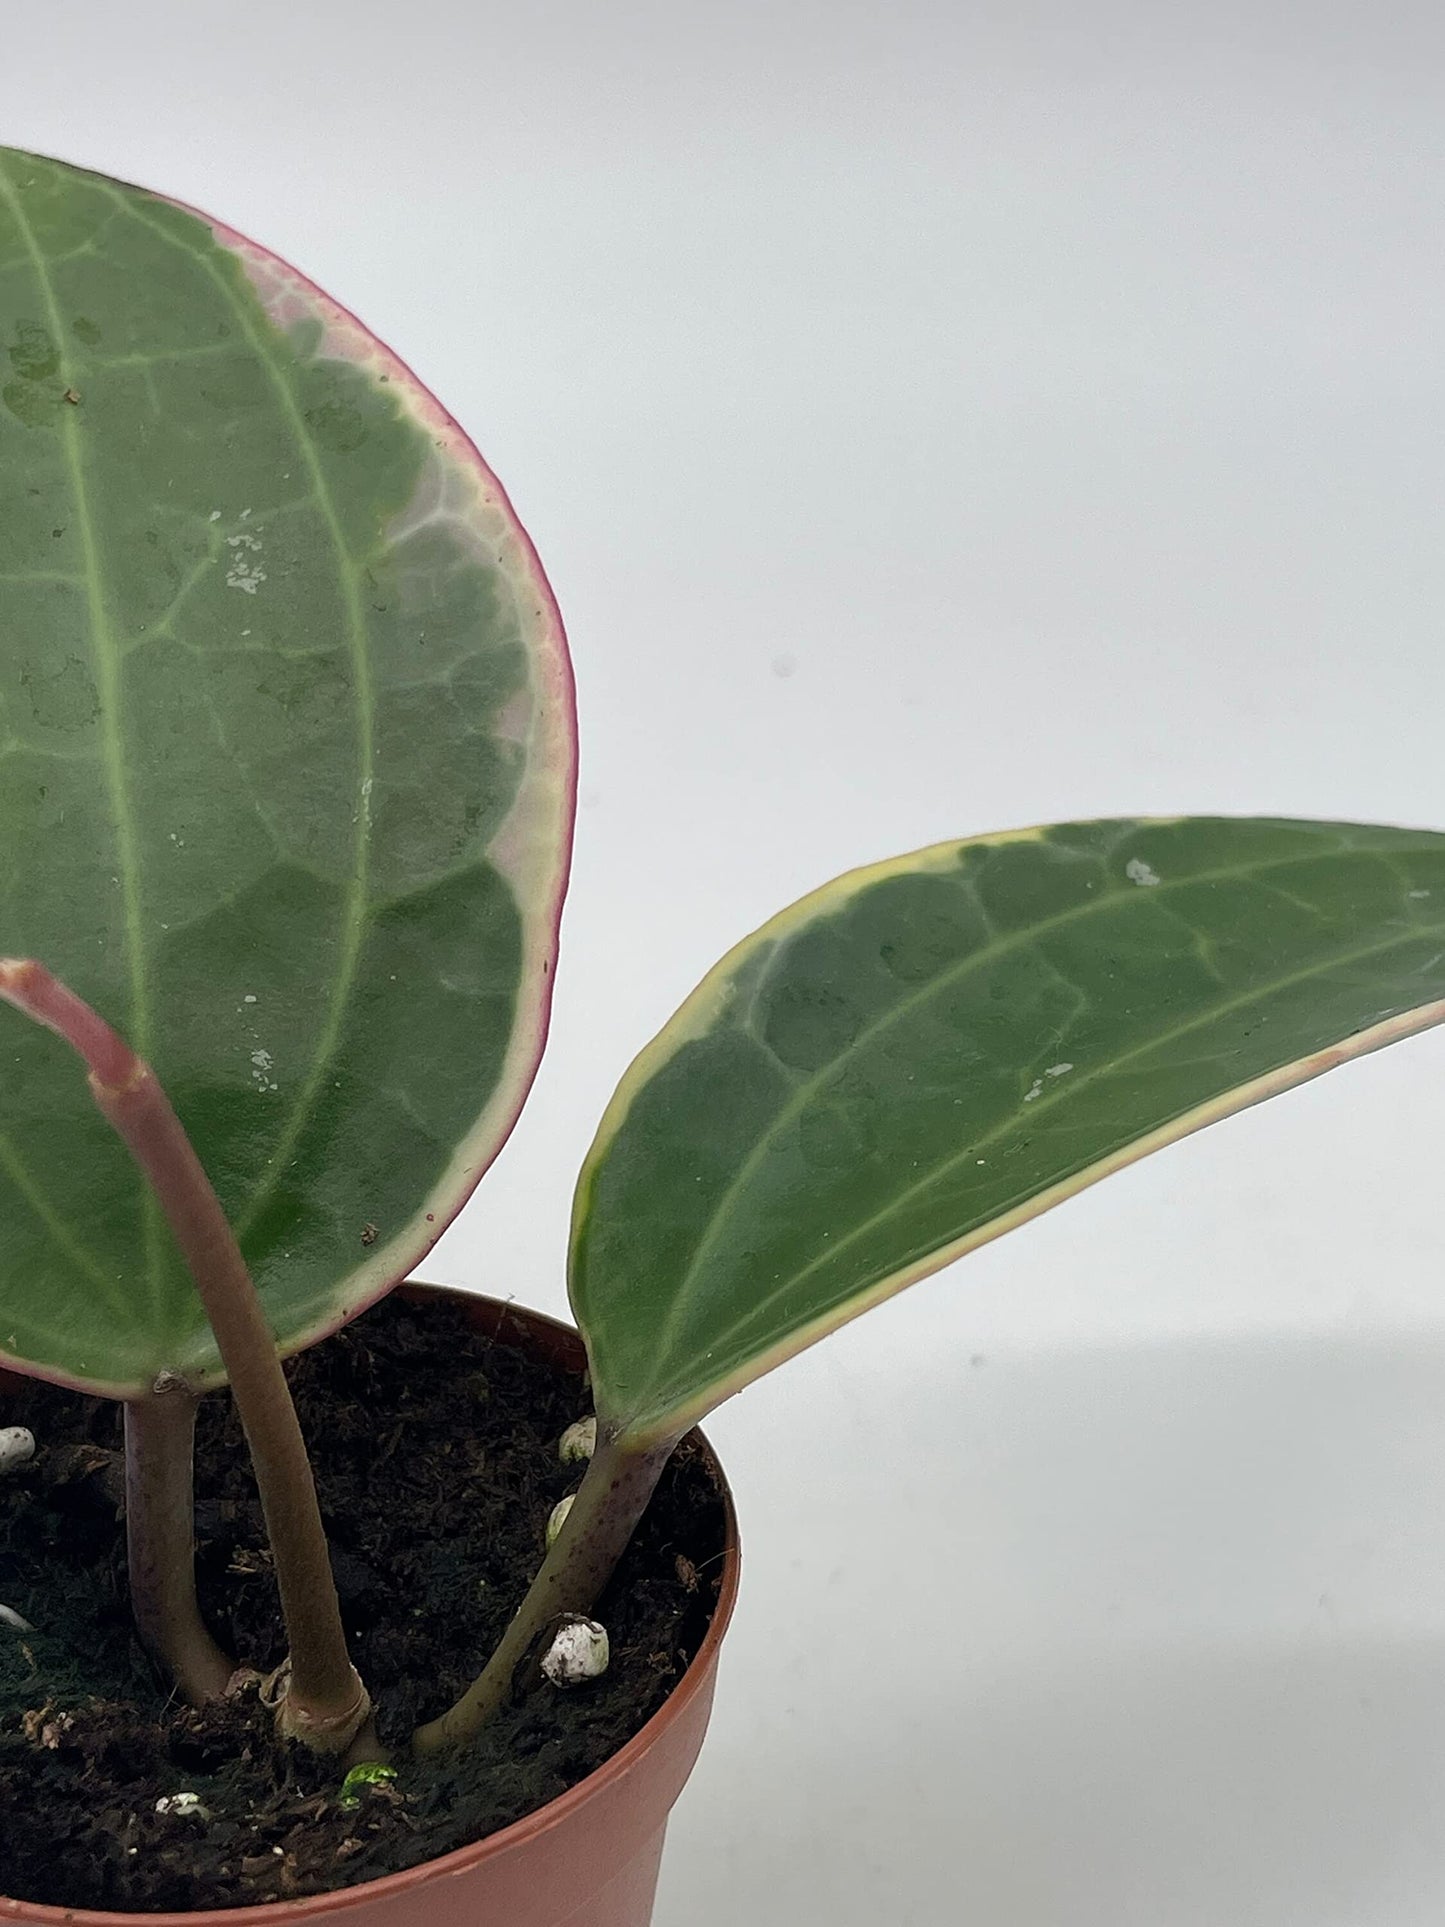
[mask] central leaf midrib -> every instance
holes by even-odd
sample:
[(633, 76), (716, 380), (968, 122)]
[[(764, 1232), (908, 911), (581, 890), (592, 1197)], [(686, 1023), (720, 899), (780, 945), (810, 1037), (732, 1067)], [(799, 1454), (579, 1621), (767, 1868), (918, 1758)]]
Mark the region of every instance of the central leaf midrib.
[[(1279, 977), (1263, 988), (1243, 993), (1149, 1038), (1045, 1096), (1025, 1121), (1034, 1129), (1040, 1112), (1066, 1100), (1072, 1102), (1083, 1085), (1104, 1081), (1131, 1061), (1179, 1039), (1226, 1014), (1237, 1012), (1334, 969), (1382, 957), (1425, 931), (1402, 934)], [(937, 1182), (944, 1173), (1005, 1136), (1022, 1121), (1013, 1116), (931, 1167), (926, 1177), (914, 1183), (828, 1245), (827, 1250), (793, 1272), (743, 1314), (713, 1334), (708, 1356), (732, 1343), (804, 1279), (832, 1261), (839, 1252), (885, 1222), (900, 1205)], [(1041, 1187), (1026, 1189), (983, 1218), (961, 1227), (939, 1243), (937, 1249), (949, 1249), (1046, 1191), (1081, 1180), (1128, 1145), (1153, 1132), (1182, 1124), (1212, 1103), (1265, 1077), (1277, 1076), (1329, 1047), (1322, 1044), (1265, 1068), (1233, 1087), (1197, 1098), (1181, 1110), (1140, 1132), (1130, 1132), (1118, 1143)], [(684, 1385), (673, 1391), (652, 1386), (642, 1395), (649, 1403), (626, 1423), (632, 1432), (653, 1426), (684, 1400), (697, 1397), (694, 1387)], [(816, 1315), (821, 1319), (858, 1296), (855, 1290), (831, 1300)], [(1392, 1016), (1439, 1006), (1439, 998), (1428, 998)], [(918, 1254), (909, 1254), (895, 1270), (905, 1270)], [(859, 1289), (866, 1291), (879, 1281), (875, 1277)], [(725, 1382), (727, 1372), (708, 1382)]]
[[(1382, 943), (1330, 957), (1325, 963), (1280, 977), (1194, 1014), (1186, 1021), (1150, 1037), (1041, 1094), (1040, 1100), (1026, 1115), (1011, 1114), (959, 1149), (952, 1151), (872, 1213), (855, 1224), (748, 1311), (746, 1318), (717, 1335), (717, 1343), (727, 1343), (757, 1317), (762, 1317), (790, 1290), (832, 1261), (838, 1253), (880, 1227), (915, 1198), (980, 1150), (990, 1149), (1024, 1126), (1035, 1132), (1042, 1117), (1061, 1104), (1074, 1105), (1082, 1091), (1112, 1079), (1132, 1063), (1220, 1019), (1266, 1003), (1281, 992), (1342, 967), (1382, 957), (1424, 932), (1392, 937)], [(1211, 1099), (1207, 1096), (1187, 1101), (1183, 1110), (1148, 1127), (1164, 1128)], [(1311, 1049), (1266, 1067), (1258, 1075), (1269, 1075), (1314, 1054)], [(1120, 1148), (1116, 1143), (1063, 1177), (1077, 1176)], [(1028, 1189), (1003, 1205), (1005, 1211), (1033, 1194)], [(982, 1219), (953, 1232), (950, 1239), (967, 1235)], [(1119, 1143), (1131, 1142), (1137, 1133), (1130, 1131)]]
[[(783, 1131), (804, 1112), (815, 1093), (836, 1075), (842, 1065), (900, 1019), (1001, 956), (1036, 943), (1040, 937), (1129, 900), (1133, 892), (1115, 885), (1046, 919), (991, 939), (882, 1011), (832, 1059), (801, 1079), (759, 1136), (711, 1210), (679, 1278), (667, 1317), (653, 1344), (654, 1356), (662, 1357), (684, 1317), (698, 1273), (716, 1247), (722, 1226)], [(1274, 868), (1289, 868), (1337, 858), (1348, 851), (1334, 848), (1293, 852), (1164, 879), (1147, 893), (1152, 905), (1166, 894), (1206, 882), (1245, 879)], [(625, 1128), (625, 1113), (611, 1137)], [(605, 1145), (597, 1153), (598, 1162), (605, 1153)], [(757, 938), (767, 937), (766, 925)], [(960, 888), (968, 881), (960, 874)]]
[[(90, 651), (95, 671), (104, 762), (115, 830), (130, 992), (129, 1037), (142, 1058), (152, 1056), (151, 1018), (145, 970), (140, 865), (122, 729), (121, 655), (107, 615), (99, 547), (91, 505), (78, 408), (67, 400), (62, 404), (59, 431), (73, 500), (82, 556)], [(4, 157), (0, 154), (0, 191), (10, 208), (33, 269), (60, 368), (69, 371), (70, 357), (64, 322), (47, 263)], [(146, 1269), (153, 1300), (159, 1296), (161, 1271), (160, 1213), (150, 1186), (139, 1181)], [(60, 378), (70, 388), (68, 372)]]
[(210, 257), (189, 247), (139, 206), (111, 188), (112, 197), (123, 210), (203, 269), (223, 294), (264, 369), (290, 425), (298, 452), (308, 471), (317, 507), (330, 535), (346, 620), (347, 642), (352, 661), (358, 737), (358, 790), (355, 813), (356, 834), (331, 999), (308, 1074), (297, 1096), (286, 1125), (269, 1158), (267, 1170), (236, 1223), (237, 1235), (243, 1238), (254, 1227), (304, 1133), (326, 1075), (338, 1050), (364, 938), (369, 880), (370, 830), (369, 792), (374, 763), (374, 696), (370, 675), (369, 637), (356, 574), (324, 467), (306, 425), (285, 370), (233, 284)]

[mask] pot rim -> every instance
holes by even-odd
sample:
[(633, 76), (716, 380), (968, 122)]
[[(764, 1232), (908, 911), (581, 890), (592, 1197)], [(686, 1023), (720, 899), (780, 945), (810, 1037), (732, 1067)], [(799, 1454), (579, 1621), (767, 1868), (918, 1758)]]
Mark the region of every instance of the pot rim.
[[(426, 1881), (456, 1877), (539, 1838), (624, 1775), (686, 1708), (708, 1679), (735, 1607), (740, 1578), (741, 1556), (734, 1500), (716, 1452), (697, 1427), (687, 1436), (699, 1442), (725, 1508), (723, 1581), (706, 1635), (682, 1677), (660, 1707), (628, 1742), (585, 1778), (547, 1805), (470, 1845), (370, 1881), (298, 1898), (239, 1907), (173, 1912), (119, 1911), (70, 1908), (0, 1897), (0, 1921), (45, 1922), (50, 1927), (214, 1927), (276, 1927), (305, 1915), (318, 1915), (357, 1905), (386, 1903)], [(576, 1329), (557, 1318), (517, 1303), (451, 1287), (408, 1281), (397, 1289), (408, 1296), (443, 1297), (493, 1306), (525, 1326), (544, 1326), (578, 1340)]]

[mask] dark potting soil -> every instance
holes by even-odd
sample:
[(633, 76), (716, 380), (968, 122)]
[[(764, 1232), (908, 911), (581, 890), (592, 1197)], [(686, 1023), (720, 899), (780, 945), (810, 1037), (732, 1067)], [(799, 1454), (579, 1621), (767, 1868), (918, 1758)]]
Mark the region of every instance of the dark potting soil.
[[(685, 1443), (673, 1460), (597, 1614), (609, 1628), (612, 1661), (603, 1679), (565, 1693), (544, 1685), (506, 1708), (474, 1747), (436, 1767), (409, 1762), (401, 1748), (412, 1726), (443, 1711), (481, 1667), (539, 1564), (548, 1514), (578, 1475), (558, 1462), (559, 1434), (590, 1407), (583, 1381), (480, 1334), (445, 1300), (420, 1306), (393, 1296), (287, 1367), (312, 1454), (353, 1656), (379, 1707), (382, 1736), (395, 1749), (398, 1778), (344, 1807), (336, 1767), (278, 1742), (254, 1692), (197, 1710), (167, 1698), (133, 1638), (126, 1595), (119, 1408), (34, 1382), (0, 1397), (0, 1424), (27, 1424), (40, 1442), (35, 1459), (0, 1479), (0, 1600), (38, 1629), (27, 1633), (0, 1623), (0, 1895), (70, 1908), (193, 1910), (287, 1899), (357, 1884), (472, 1843), (555, 1798), (607, 1759), (659, 1708), (703, 1640), (722, 1575), (723, 1507), (700, 1454)], [(263, 1673), (281, 1661), (285, 1648), (255, 1486), (228, 1396), (203, 1400), (197, 1450), (198, 1587), (205, 1618), (226, 1650)], [(206, 1816), (157, 1812), (157, 1801), (184, 1791), (198, 1795)]]

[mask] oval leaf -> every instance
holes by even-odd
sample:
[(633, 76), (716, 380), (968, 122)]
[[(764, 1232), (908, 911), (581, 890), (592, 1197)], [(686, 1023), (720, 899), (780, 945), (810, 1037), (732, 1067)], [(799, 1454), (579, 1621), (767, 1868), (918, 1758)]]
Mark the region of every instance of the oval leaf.
[(589, 1347), (599, 1413), (639, 1442), (678, 1434), (730, 1393), (885, 1297), (1144, 1154), (1235, 1110), (1445, 1017), (1445, 835), (1281, 820), (1078, 823), (942, 846), (849, 874), (786, 911), (725, 957), (633, 1066), (606, 1114), (579, 1181), (574, 1217), (570, 1294)]
[[(159, 1072), (234, 1222), (282, 1346), (294, 1350), (381, 1293), (430, 1247), (508, 1134), (541, 1054), (570, 834), (574, 756), (570, 681), (560, 621), (538, 563), (499, 486), (451, 418), (383, 346), (301, 275), (229, 229), (156, 196), (51, 162), (0, 149), (0, 950), (39, 957), (118, 1026)], [(59, 1041), (6, 1014), (0, 1043), (0, 1354), (55, 1378), (123, 1394), (168, 1368), (213, 1383), (220, 1371), (194, 1292), (162, 1224)]]

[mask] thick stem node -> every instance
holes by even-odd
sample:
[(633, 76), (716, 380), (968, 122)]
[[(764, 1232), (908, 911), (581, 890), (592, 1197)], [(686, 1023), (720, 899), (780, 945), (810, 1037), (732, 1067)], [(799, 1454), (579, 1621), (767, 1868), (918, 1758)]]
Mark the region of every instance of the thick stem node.
[[(296, 1740), (317, 1753), (345, 1754), (369, 1726), (373, 1709), (371, 1698), (358, 1673), (352, 1668), (353, 1696), (350, 1705), (335, 1711), (322, 1711), (299, 1700), (292, 1687), (293, 1663), (288, 1659), (261, 1683), (261, 1698), (275, 1712), (278, 1730), (286, 1738)], [(372, 1750), (364, 1754), (368, 1760), (379, 1757), (372, 1739)]]

